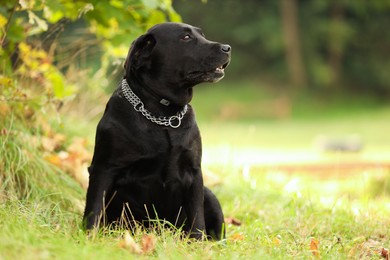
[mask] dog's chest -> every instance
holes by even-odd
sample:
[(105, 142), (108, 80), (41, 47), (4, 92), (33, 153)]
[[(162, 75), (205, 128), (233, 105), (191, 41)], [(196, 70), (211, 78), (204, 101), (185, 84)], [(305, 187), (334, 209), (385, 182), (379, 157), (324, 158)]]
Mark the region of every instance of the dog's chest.
[(170, 149), (175, 148), (180, 148), (178, 147), (187, 148), (191, 148), (191, 144), (190, 140), (186, 134), (186, 132), (181, 131), (181, 129), (178, 131), (174, 131), (177, 129), (164, 129), (164, 136), (165, 142), (168, 146)]
[(161, 146), (162, 149), (155, 155), (159, 158), (165, 158), (163, 163), (163, 167), (165, 170), (166, 178), (173, 177), (179, 177), (177, 175), (184, 171), (190, 171), (194, 168), (196, 168), (196, 165), (200, 164), (200, 139), (199, 141), (193, 133), (192, 135), (190, 130), (189, 132), (181, 131), (181, 132), (170, 129), (165, 129), (164, 134), (163, 140), (164, 145)]
[(201, 155), (200, 146), (200, 141), (196, 134), (189, 130), (174, 131), (177, 129), (160, 129), (160, 131), (153, 131), (144, 133), (144, 138), (137, 150), (141, 152), (135, 161), (130, 162), (130, 169), (127, 173), (126, 182), (147, 183), (158, 182), (162, 184), (165, 189), (169, 183), (170, 184), (177, 182), (181, 183), (189, 181), (193, 172), (200, 166)]

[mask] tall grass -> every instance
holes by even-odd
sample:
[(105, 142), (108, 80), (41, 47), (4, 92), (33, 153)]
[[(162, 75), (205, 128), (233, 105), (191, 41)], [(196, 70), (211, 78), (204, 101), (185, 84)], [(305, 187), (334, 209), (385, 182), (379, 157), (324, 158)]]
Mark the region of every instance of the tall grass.
[(0, 150), (0, 224), (1, 228), (0, 237), (0, 255), (9, 259), (14, 259), (21, 256), (26, 259), (41, 258), (46, 258), (50, 256), (47, 247), (60, 248), (66, 240), (72, 240), (73, 233), (78, 230), (80, 215), (83, 205), (83, 192), (81, 188), (72, 178), (49, 163), (43, 157), (43, 153), (38, 150), (36, 144), (39, 140), (39, 136), (33, 135), (35, 128), (21, 120), (15, 120), (15, 115), (11, 114), (1, 119)]
[(20, 121), (14, 121), (11, 114), (10, 118), (2, 121), (4, 127), (0, 136), (0, 156), (1, 160), (0, 171), (0, 195), (2, 200), (40, 200), (50, 202), (60, 202), (62, 206), (70, 207), (73, 203), (74, 198), (81, 198), (82, 190), (78, 184), (69, 176), (62, 172), (57, 168), (47, 162), (44, 158), (43, 153), (36, 149), (40, 141), (39, 135), (32, 135), (31, 128), (29, 128)]

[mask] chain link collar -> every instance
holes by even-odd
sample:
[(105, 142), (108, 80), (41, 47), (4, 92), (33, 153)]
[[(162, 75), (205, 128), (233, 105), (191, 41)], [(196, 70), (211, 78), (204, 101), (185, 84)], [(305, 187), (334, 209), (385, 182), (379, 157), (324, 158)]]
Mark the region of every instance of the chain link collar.
[(178, 128), (181, 124), (183, 118), (186, 113), (188, 108), (186, 104), (182, 111), (177, 112), (177, 114), (169, 117), (161, 117), (163, 116), (157, 117), (153, 116), (147, 109), (146, 110), (143, 103), (139, 98), (131, 89), (126, 80), (127, 79), (123, 79), (122, 82), (121, 86), (122, 92), (127, 100), (132, 104), (135, 110), (136, 111), (142, 114), (145, 118), (154, 123), (159, 124), (157, 125), (169, 126), (173, 128)]

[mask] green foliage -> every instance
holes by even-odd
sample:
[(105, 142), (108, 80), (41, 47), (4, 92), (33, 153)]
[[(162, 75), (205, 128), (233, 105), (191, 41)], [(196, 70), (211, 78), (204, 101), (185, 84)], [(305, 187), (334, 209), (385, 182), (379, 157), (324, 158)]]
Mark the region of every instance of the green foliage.
[[(97, 0), (83, 1), (58, 0), (52, 1), (30, 0), (6, 0), (0, 8), (0, 52), (1, 56), (0, 69), (0, 102), (11, 101), (5, 105), (20, 107), (16, 102), (23, 102), (24, 110), (28, 107), (34, 111), (52, 101), (72, 98), (81, 87), (78, 83), (80, 74), (75, 75), (82, 55), (87, 52), (86, 48), (99, 46), (102, 54), (100, 58), (93, 60), (100, 64), (97, 77), (104, 78), (114, 62), (118, 66), (127, 54), (129, 46), (133, 39), (153, 24), (169, 20), (179, 22), (180, 18), (174, 11), (169, 0), (151, 0), (101, 1)], [(80, 49), (80, 45), (74, 45), (62, 46), (58, 40), (62, 33), (70, 37), (76, 30), (69, 30), (72, 24), (85, 32), (78, 37), (86, 40), (85, 46)], [(91, 77), (96, 70), (96, 65), (95, 70), (87, 72), (83, 77)], [(21, 114), (23, 111), (12, 109), (16, 114)], [(88, 45), (87, 39), (96, 39)], [(68, 71), (74, 75), (73, 79), (69, 75)], [(69, 59), (65, 63), (64, 59)]]

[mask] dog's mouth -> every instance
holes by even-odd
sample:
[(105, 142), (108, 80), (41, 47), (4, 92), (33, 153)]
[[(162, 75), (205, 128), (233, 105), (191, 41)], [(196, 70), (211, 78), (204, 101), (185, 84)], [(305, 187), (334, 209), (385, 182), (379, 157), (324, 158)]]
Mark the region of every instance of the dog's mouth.
[(207, 82), (217, 82), (221, 80), (224, 77), (225, 73), (225, 68), (228, 66), (229, 62), (229, 61), (219, 66), (213, 70), (205, 73), (204, 75), (206, 83)]
[(214, 70), (214, 72), (219, 73), (224, 73), (224, 69), (228, 66), (229, 62), (224, 63), (226, 64), (221, 65)]
[(216, 73), (224, 73), (224, 70), (225, 68), (222, 64), (221, 66), (216, 68), (214, 71)]
[(229, 64), (229, 59), (228, 61), (220, 65), (218, 65), (212, 69), (203, 71), (194, 71), (189, 73), (188, 75), (188, 79), (196, 79), (201, 81), (202, 82), (210, 82), (212, 83), (220, 81), (224, 76), (225, 74), (225, 69)]

